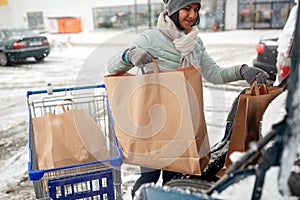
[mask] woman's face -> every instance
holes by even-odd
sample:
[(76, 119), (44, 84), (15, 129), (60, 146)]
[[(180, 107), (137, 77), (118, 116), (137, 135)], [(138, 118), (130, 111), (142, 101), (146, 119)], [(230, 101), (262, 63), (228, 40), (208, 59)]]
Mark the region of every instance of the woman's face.
[(195, 4), (191, 4), (179, 10), (179, 17), (178, 15), (179, 26), (183, 29), (188, 31), (191, 30), (192, 25), (194, 24), (198, 16), (198, 12), (200, 8), (200, 5), (197, 3), (193, 3)]

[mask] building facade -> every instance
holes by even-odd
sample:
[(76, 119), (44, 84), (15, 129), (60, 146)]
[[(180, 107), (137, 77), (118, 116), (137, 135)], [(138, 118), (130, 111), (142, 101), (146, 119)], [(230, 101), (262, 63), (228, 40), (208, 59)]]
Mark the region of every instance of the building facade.
[[(28, 0), (24, 1), (16, 0), (0, 0), (0, 28), (11, 27), (25, 28), (43, 30), (54, 32), (79, 32), (83, 30), (90, 31), (105, 28), (127, 28), (137, 26), (155, 26), (158, 15), (165, 7), (161, 0), (66, 0), (62, 1), (58, 0), (46, 0), (42, 1), (38, 0)], [(201, 29), (218, 30), (253, 29), (274, 29), (283, 27), (287, 19), (290, 9), (294, 4), (294, 0), (202, 0), (202, 6), (200, 12), (200, 23), (199, 25)]]
[(208, 26), (213, 26), (217, 25), (221, 30), (248, 29), (278, 29), (282, 28), (287, 20), (289, 13), (291, 9), (294, 5), (294, 0), (204, 0), (203, 2), (204, 6), (203, 10), (207, 13), (212, 13), (209, 15), (213, 16), (215, 24), (211, 24)]

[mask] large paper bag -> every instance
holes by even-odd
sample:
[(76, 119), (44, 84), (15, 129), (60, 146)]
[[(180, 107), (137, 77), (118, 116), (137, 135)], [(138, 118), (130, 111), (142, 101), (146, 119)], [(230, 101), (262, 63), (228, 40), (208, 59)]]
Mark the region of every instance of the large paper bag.
[[(243, 152), (248, 150), (250, 143), (254, 141), (258, 141), (260, 137), (259, 133), (260, 133), (261, 120), (264, 113), (270, 102), (280, 94), (284, 89), (280, 87), (267, 87), (263, 83), (259, 88), (257, 82), (258, 81), (254, 81), (250, 88), (246, 90), (245, 94), (241, 94), (238, 101), (238, 105), (234, 121), (227, 154), (226, 155), (224, 168), (219, 172), (218, 176), (222, 175), (225, 169), (227, 169), (232, 163), (230, 159), (230, 155), (234, 152)], [(257, 160), (256, 158), (251, 164), (255, 164)]]
[(86, 111), (82, 109), (72, 109), (59, 114), (54, 114), (50, 112), (46, 113), (44, 116), (35, 118), (32, 119), (34, 139), (39, 169), (46, 169), (85, 163), (109, 158), (108, 150), (102, 130)]
[(126, 73), (115, 75), (109, 75), (104, 77), (114, 121), (115, 129), (118, 141), (122, 149), (125, 163), (147, 167), (191, 174), (200, 175), (209, 161), (210, 157), (210, 150), (203, 108), (202, 79), (199, 67), (193, 66), (170, 71), (160, 71), (155, 61), (154, 63), (154, 72), (152, 73), (134, 75)]

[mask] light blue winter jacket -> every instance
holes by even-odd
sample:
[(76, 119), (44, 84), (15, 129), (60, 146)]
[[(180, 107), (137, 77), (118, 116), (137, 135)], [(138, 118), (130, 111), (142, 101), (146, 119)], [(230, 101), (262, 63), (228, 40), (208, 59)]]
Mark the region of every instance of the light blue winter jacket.
[[(170, 70), (179, 68), (181, 56), (181, 54), (175, 47), (171, 39), (163, 33), (157, 29), (153, 29), (145, 31), (136, 38), (131, 46), (145, 49), (151, 52), (158, 57), (157, 62), (161, 70)], [(212, 83), (217, 84), (221, 84), (230, 82), (240, 80), (242, 79), (240, 75), (240, 66), (235, 66), (223, 68), (220, 68), (216, 63), (209, 55), (206, 50), (201, 39), (197, 36), (197, 42), (201, 45), (197, 45), (201, 48), (196, 49), (196, 54), (200, 56), (199, 62), (196, 66), (201, 66), (201, 71), (204, 79)], [(111, 58), (111, 59), (108, 63), (107, 69), (110, 74), (115, 74), (123, 72), (130, 70), (134, 66), (130, 65), (126, 65), (122, 60), (122, 54), (117, 54)], [(145, 65), (145, 71), (152, 71), (152, 63)]]

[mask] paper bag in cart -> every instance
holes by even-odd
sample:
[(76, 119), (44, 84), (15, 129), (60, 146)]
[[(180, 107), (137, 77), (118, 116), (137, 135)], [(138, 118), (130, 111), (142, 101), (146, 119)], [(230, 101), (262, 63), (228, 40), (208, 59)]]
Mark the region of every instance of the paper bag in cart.
[(39, 169), (47, 169), (68, 166), (101, 160), (109, 158), (109, 153), (103, 133), (101, 129), (90, 115), (84, 109), (72, 109), (59, 114), (54, 114), (50, 112), (41, 117), (33, 118), (32, 120), (35, 145)]
[(199, 67), (193, 66), (170, 71), (160, 71), (155, 60), (154, 65), (154, 72), (150, 73), (134, 75), (126, 73), (115, 75), (109, 75), (104, 77), (114, 121), (117, 138), (122, 150), (125, 163), (158, 169), (162, 169), (190, 174), (200, 175), (209, 161), (210, 157), (210, 150), (203, 108), (202, 79), (201, 73)]

